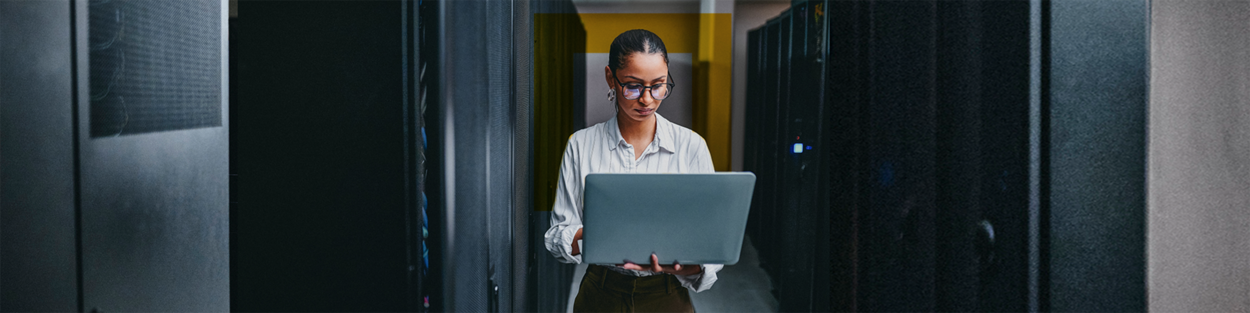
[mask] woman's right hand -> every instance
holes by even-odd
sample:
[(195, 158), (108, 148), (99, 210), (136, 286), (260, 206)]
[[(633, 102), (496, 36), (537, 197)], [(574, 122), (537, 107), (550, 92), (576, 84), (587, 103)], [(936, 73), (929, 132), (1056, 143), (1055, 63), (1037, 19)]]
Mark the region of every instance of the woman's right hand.
[(686, 265), (684, 266), (675, 261), (672, 265), (661, 265), (656, 254), (653, 253), (650, 258), (650, 264), (638, 264), (630, 262), (623, 264), (618, 264), (617, 266), (627, 269), (641, 271), (646, 271), (686, 276), (702, 273), (702, 265)]

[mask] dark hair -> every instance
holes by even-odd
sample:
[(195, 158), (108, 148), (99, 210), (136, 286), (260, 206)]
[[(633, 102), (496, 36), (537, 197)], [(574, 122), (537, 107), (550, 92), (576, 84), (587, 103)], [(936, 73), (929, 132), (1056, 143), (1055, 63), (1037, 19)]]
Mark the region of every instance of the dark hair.
[(641, 52), (651, 54), (660, 53), (667, 65), (669, 61), (667, 51), (663, 42), (658, 35), (650, 31), (643, 29), (634, 29), (622, 33), (615, 38), (610, 46), (609, 55), (609, 67), (614, 71), (619, 70), (627, 57), (635, 53)]

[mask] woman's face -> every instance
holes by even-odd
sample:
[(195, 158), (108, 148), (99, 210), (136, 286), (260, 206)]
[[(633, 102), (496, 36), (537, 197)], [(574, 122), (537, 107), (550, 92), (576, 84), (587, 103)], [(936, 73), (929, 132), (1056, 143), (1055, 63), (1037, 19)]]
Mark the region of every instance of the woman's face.
[[(651, 90), (646, 88), (638, 99), (630, 100), (625, 98), (625, 92), (620, 84), (625, 84), (635, 83), (650, 86), (668, 82), (668, 66), (660, 53), (634, 53), (626, 57), (621, 68), (615, 72), (615, 79), (610, 68), (605, 67), (608, 85), (616, 91), (616, 104), (618, 108), (618, 117), (641, 122), (650, 120), (661, 103), (651, 95)], [(619, 78), (620, 85), (616, 83)]]

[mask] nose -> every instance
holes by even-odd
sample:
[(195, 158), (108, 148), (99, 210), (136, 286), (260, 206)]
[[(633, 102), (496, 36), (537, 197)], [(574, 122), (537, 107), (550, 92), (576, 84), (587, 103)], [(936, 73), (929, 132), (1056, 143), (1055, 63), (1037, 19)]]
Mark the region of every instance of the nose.
[(653, 97), (651, 93), (652, 89), (644, 89), (638, 99), (639, 102), (647, 106), (648, 106), (659, 101)]

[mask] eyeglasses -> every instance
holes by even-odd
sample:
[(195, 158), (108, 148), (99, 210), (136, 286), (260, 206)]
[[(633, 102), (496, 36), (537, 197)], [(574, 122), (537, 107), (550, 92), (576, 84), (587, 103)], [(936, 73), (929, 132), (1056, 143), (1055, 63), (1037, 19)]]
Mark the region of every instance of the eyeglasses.
[(649, 86), (636, 83), (622, 84), (613, 70), (613, 77), (619, 85), (621, 85), (624, 89), (623, 95), (626, 100), (635, 100), (640, 98), (644, 89), (650, 89), (651, 96), (657, 100), (664, 100), (675, 86), (671, 73), (669, 73), (667, 82)]

